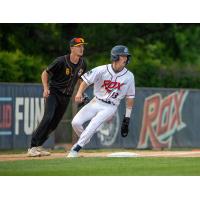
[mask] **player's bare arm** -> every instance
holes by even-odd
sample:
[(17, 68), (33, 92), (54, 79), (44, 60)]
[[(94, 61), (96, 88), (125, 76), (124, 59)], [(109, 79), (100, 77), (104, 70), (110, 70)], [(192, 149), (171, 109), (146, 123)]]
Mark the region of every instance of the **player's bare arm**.
[(132, 98), (126, 98), (126, 112), (125, 117), (129, 117), (130, 118), (133, 106), (134, 106), (134, 99)]
[(75, 102), (80, 103), (83, 101), (83, 94), (85, 90), (86, 90), (88, 86), (85, 81), (81, 81), (83, 82), (81, 83), (77, 93), (75, 97)]
[(48, 86), (48, 74), (45, 69), (42, 73), (41, 77), (43, 86), (43, 97), (45, 98), (49, 96), (50, 92)]
[(77, 88), (79, 88), (81, 84), (83, 81), (84, 80), (80, 79), (77, 81)]

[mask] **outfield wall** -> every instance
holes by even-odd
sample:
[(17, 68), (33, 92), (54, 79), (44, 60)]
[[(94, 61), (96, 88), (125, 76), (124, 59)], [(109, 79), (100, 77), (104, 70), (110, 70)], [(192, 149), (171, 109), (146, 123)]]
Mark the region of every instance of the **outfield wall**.
[[(32, 131), (37, 127), (38, 123), (42, 118), (44, 111), (44, 100), (42, 97), (42, 88), (40, 84), (16, 84), (0, 83), (0, 149), (6, 149), (27, 148), (30, 144)], [(52, 135), (45, 144), (46, 147), (54, 147), (54, 139)]]
[(135, 107), (134, 107), (130, 122), (130, 130), (129, 134), (126, 138), (122, 138), (120, 134), (120, 128), (124, 113), (125, 113), (125, 103), (123, 100), (119, 107), (118, 112), (111, 122), (105, 123), (102, 126), (99, 132), (93, 137), (91, 141), (85, 148), (122, 148), (155, 149), (177, 147), (188, 147), (195, 148), (200, 147), (200, 108), (199, 104), (200, 100), (200, 90), (176, 89), (148, 88), (137, 88), (136, 91)]
[[(91, 149), (98, 148), (137, 148), (141, 149), (154, 148), (188, 147), (196, 148), (200, 146), (200, 122), (199, 124), (200, 114), (199, 102), (200, 96), (200, 90), (176, 89), (148, 88), (137, 88), (136, 93), (135, 106), (131, 117), (130, 128), (130, 133), (126, 138), (122, 138), (120, 134), (120, 128), (122, 119), (125, 112), (125, 102), (122, 101), (116, 114), (111, 121), (103, 124), (87, 146), (85, 148)], [(0, 83), (0, 149), (27, 148), (30, 144), (32, 131), (36, 128), (43, 115), (44, 109), (44, 100), (42, 97), (42, 89), (41, 84), (14, 84)], [(67, 127), (63, 122), (63, 125), (58, 127), (59, 133), (62, 132), (67, 135), (69, 135), (69, 127), (71, 119), (68, 119), (69, 123)], [(45, 146), (52, 147), (54, 146), (54, 138), (53, 133), (45, 145)], [(87, 92), (89, 96), (93, 96), (91, 87)], [(66, 142), (66, 139), (62, 142)]]

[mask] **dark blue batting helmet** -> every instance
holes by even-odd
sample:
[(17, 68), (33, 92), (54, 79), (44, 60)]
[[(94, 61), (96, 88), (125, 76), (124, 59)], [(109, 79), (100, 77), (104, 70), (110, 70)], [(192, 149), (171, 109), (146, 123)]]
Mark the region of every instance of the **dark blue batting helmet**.
[(131, 54), (129, 52), (128, 48), (126, 46), (122, 45), (116, 45), (118, 46), (114, 46), (111, 51), (111, 61), (115, 61), (119, 60), (119, 56), (127, 56), (127, 61), (126, 65), (127, 64), (130, 62)]

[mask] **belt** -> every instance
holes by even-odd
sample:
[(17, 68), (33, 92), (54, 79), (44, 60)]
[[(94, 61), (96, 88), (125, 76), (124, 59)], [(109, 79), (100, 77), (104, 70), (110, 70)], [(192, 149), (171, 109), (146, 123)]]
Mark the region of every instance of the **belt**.
[(115, 104), (113, 102), (104, 100), (97, 97), (96, 96), (97, 99), (105, 103), (110, 104), (115, 106)]

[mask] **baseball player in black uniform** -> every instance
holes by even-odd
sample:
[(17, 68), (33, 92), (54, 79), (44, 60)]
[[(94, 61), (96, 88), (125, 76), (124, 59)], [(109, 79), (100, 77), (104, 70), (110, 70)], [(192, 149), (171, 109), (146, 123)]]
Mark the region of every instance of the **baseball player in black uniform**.
[(43, 71), (41, 77), (44, 91), (43, 92), (43, 96), (45, 99), (45, 109), (43, 118), (38, 126), (32, 135), (31, 146), (28, 150), (27, 155), (31, 157), (42, 156), (46, 156), (50, 155), (50, 152), (46, 151), (42, 146), (44, 142), (45, 142), (52, 131), (55, 130), (58, 124), (62, 118), (66, 110), (73, 92), (75, 86), (79, 78), (85, 73), (86, 69), (86, 64), (82, 56), (83, 56), (85, 42), (83, 38), (73, 38), (70, 42), (70, 54), (65, 55), (57, 58)]

